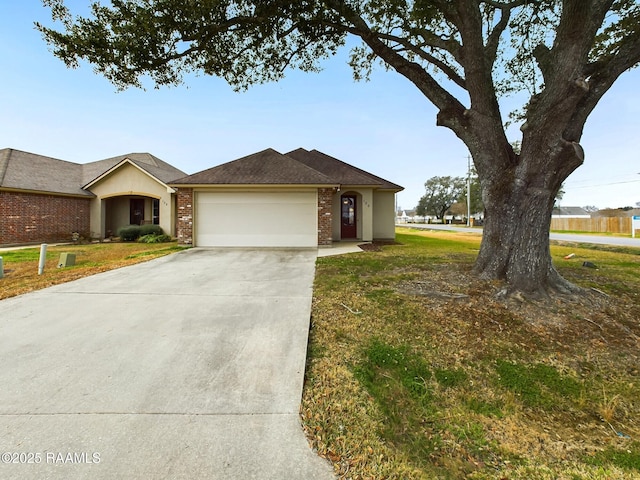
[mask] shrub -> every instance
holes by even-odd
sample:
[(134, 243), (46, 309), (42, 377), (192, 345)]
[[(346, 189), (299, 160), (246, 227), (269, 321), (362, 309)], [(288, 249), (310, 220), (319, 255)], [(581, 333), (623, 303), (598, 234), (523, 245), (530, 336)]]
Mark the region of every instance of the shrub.
[[(140, 237), (152, 235), (155, 236), (163, 236), (164, 233), (162, 229), (159, 225), (130, 225), (125, 227), (121, 227), (118, 231), (118, 235), (122, 241), (136, 241)], [(158, 241), (154, 242), (148, 242), (148, 241), (144, 243), (159, 243)], [(166, 240), (160, 240), (163, 241), (168, 241)]]
[(122, 241), (135, 241), (141, 234), (141, 227), (136, 225), (131, 225), (119, 228), (117, 233)]
[(148, 234), (139, 237), (137, 241), (140, 243), (160, 243), (169, 242), (172, 240), (171, 236), (163, 234)]
[(148, 225), (142, 225), (140, 228), (140, 235), (138, 236), (145, 236), (153, 234), (154, 235), (163, 235), (164, 233), (161, 227), (158, 225), (146, 224)]

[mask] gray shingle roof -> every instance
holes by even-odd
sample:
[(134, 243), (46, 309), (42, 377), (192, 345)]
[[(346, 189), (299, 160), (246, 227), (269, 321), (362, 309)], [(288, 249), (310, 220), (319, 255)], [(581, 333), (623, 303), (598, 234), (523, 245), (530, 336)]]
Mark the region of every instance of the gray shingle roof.
[(47, 192), (71, 195), (93, 196), (90, 192), (82, 190), (82, 166), (79, 164), (17, 150), (6, 148), (0, 151), (0, 187), (41, 192)]
[(388, 181), (333, 157), (316, 150), (308, 151), (302, 148), (300, 148), (286, 154), (294, 158), (308, 166), (325, 174), (341, 185), (365, 185), (377, 186), (380, 188), (401, 191), (403, 187)]
[(133, 153), (110, 158), (85, 164), (79, 164), (13, 149), (0, 149), (0, 187), (23, 190), (73, 195), (91, 196), (94, 194), (82, 188), (127, 158), (132, 162), (159, 180), (165, 183), (179, 177), (183, 177), (186, 173), (148, 153)]
[(156, 157), (148, 153), (129, 153), (131, 154), (122, 155), (82, 165), (83, 169), (83, 186), (88, 184), (127, 158), (132, 162), (163, 182), (167, 183), (176, 178), (182, 177), (187, 174)]
[(364, 171), (316, 150), (310, 151), (300, 148), (284, 155), (271, 148), (170, 182), (170, 184), (203, 185), (214, 184), (253, 185), (285, 184), (298, 185), (351, 185), (368, 186), (399, 191), (404, 188)]
[(566, 207), (562, 206), (560, 207), (554, 207), (552, 213), (554, 215), (570, 216), (580, 215), (587, 216), (591, 214), (584, 209), (585, 208), (570, 206)]
[(92, 196), (91, 192), (83, 188), (126, 159), (132, 162), (162, 182), (169, 184), (219, 184), (252, 185), (358, 185), (400, 191), (402, 187), (316, 150), (308, 151), (301, 148), (284, 155), (271, 148), (188, 176), (182, 171), (148, 153), (132, 153), (85, 164), (75, 163), (13, 149), (0, 149), (0, 187), (72, 195)]
[(288, 156), (282, 154), (272, 149), (268, 149), (182, 178), (174, 180), (170, 184), (227, 184), (240, 185), (259, 184), (270, 185), (298, 185), (302, 184), (325, 185), (336, 185), (334, 181), (322, 173), (315, 170)]

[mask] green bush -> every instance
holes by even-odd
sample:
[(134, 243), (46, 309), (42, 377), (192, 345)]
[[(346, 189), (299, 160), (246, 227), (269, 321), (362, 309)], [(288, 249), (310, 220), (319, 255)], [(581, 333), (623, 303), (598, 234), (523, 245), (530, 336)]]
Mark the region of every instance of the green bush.
[(123, 241), (135, 241), (140, 237), (141, 233), (141, 227), (137, 225), (131, 225), (119, 228), (117, 232), (118, 236)]
[(140, 235), (138, 236), (157, 235), (163, 235), (164, 233), (161, 227), (158, 225), (146, 224), (148, 225), (142, 225), (140, 228)]
[(172, 240), (171, 236), (163, 234), (148, 234), (139, 237), (137, 241), (140, 243), (162, 243), (169, 242)]
[[(141, 237), (153, 235), (154, 236), (164, 236), (164, 233), (162, 229), (159, 225), (130, 225), (119, 229), (118, 230), (118, 235), (122, 241), (136, 241)], [(168, 241), (166, 240), (162, 240), (158, 241), (152, 242), (148, 241), (144, 243), (158, 243), (162, 241)]]

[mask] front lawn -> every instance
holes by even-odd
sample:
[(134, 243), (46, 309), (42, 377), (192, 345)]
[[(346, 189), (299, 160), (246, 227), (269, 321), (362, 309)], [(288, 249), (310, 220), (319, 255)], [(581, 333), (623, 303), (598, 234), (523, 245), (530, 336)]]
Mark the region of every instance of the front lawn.
[[(558, 269), (568, 279), (586, 288), (586, 295), (575, 298), (556, 298), (536, 303), (525, 299), (495, 300), (500, 284), (477, 280), (470, 274), (479, 246), (480, 236), (399, 229), (398, 244), (383, 246), (380, 250), (318, 259), (307, 370), (301, 415), (310, 441), (320, 454), (331, 460), (342, 479), (640, 479), (640, 249), (586, 248), (574, 245), (554, 245), (551, 250)], [(581, 266), (587, 260), (598, 269)]]
[[(98, 243), (94, 244), (49, 246), (47, 251), (45, 268), (42, 275), (38, 275), (40, 247), (6, 251), (0, 252), (4, 265), (4, 278), (0, 279), (0, 300), (6, 298), (77, 279), (89, 275), (137, 263), (178, 251), (184, 249), (174, 242), (153, 244), (137, 243), (121, 243)], [(58, 263), (61, 253), (72, 253), (76, 255), (75, 265), (63, 268), (57, 268)]]

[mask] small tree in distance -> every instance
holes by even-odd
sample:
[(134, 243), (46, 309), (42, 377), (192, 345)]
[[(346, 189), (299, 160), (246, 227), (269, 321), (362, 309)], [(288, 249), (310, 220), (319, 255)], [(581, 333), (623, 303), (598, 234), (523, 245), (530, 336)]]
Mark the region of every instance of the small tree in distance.
[(464, 194), (466, 186), (466, 181), (463, 177), (440, 176), (436, 176), (429, 179), (425, 182), (426, 194), (420, 199), (416, 209), (416, 213), (421, 216), (434, 215), (439, 219), (443, 218), (451, 206), (458, 201), (462, 194)]

